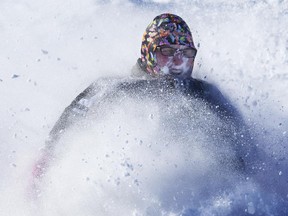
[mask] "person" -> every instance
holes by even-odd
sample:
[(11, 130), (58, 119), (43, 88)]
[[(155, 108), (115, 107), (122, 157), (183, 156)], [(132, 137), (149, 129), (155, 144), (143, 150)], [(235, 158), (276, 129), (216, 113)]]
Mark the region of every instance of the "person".
[(53, 140), (57, 140), (60, 134), (73, 122), (75, 117), (79, 116), (83, 116), (97, 103), (103, 98), (120, 90), (135, 92), (136, 89), (139, 92), (145, 91), (148, 92), (152, 90), (158, 93), (164, 90), (173, 89), (181, 90), (183, 93), (201, 98), (211, 105), (212, 109), (217, 109), (217, 113), (223, 113), (229, 116), (240, 116), (237, 110), (233, 107), (228, 99), (224, 97), (217, 87), (202, 80), (192, 78), (192, 73), (197, 52), (197, 50), (194, 44), (191, 32), (185, 21), (181, 17), (169, 13), (165, 13), (155, 17), (146, 29), (143, 35), (141, 46), (141, 56), (137, 61), (136, 65), (132, 69), (130, 77), (121, 79), (107, 78), (103, 78), (93, 82), (90, 86), (77, 96), (75, 100), (67, 107), (51, 131), (49, 136)]
[(43, 176), (48, 167), (49, 161), (53, 156), (53, 152), (57, 142), (65, 131), (78, 120), (86, 116), (90, 109), (108, 98), (115, 98), (122, 92), (129, 94), (135, 94), (160, 95), (164, 92), (180, 92), (187, 96), (201, 99), (214, 111), (223, 118), (234, 118), (237, 125), (241, 121), (241, 117), (237, 110), (232, 106), (228, 99), (223, 96), (216, 86), (201, 80), (196, 79), (192, 77), (192, 73), (197, 53), (197, 49), (194, 43), (190, 29), (184, 20), (175, 14), (165, 13), (155, 17), (146, 29), (143, 35), (141, 46), (141, 56), (137, 61), (136, 65), (132, 68), (131, 77), (119, 79), (109, 78), (103, 78), (94, 82), (86, 89), (76, 97), (73, 101), (64, 111), (50, 133), (41, 157), (37, 162), (33, 170), (33, 178), (37, 181)]

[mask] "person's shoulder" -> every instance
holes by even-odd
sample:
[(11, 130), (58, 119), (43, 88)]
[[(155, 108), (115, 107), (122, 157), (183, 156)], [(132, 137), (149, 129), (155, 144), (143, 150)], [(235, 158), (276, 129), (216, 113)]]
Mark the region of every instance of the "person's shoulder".
[(192, 77), (188, 79), (189, 81), (190, 82), (196, 87), (202, 90), (202, 91), (209, 92), (213, 90), (217, 90), (219, 91), (217, 87), (213, 84), (207, 81), (194, 78), (193, 79)]
[(77, 96), (72, 102), (70, 106), (74, 107), (77, 104), (90, 104), (97, 96), (97, 98), (104, 94), (115, 86), (117, 85), (115, 84), (122, 81), (124, 79), (120, 77), (100, 77), (102, 78), (98, 78), (90, 84), (90, 85), (77, 95)]
[(151, 86), (156, 86), (154, 82), (157, 80), (153, 80), (145, 79), (144, 77), (122, 76), (111, 76), (109, 77), (102, 77), (97, 79), (90, 84), (83, 92), (79, 94), (76, 100), (77, 101), (82, 98), (87, 98), (85, 99), (92, 98), (90, 99), (98, 98), (104, 96), (112, 96), (122, 92), (127, 93), (136, 92), (134, 93), (139, 92), (139, 93), (144, 90), (147, 89), (151, 88)]
[(194, 81), (192, 81), (197, 87), (201, 93), (199, 96), (200, 97), (209, 104), (210, 104), (212, 108), (221, 112), (222, 113), (226, 113), (226, 115), (235, 116), (240, 116), (239, 112), (238, 111), (233, 105), (229, 98), (220, 91), (218, 87), (214, 84), (206, 81), (204, 80), (194, 79), (190, 79)]
[(201, 92), (202, 96), (207, 97), (222, 99), (224, 97), (218, 87), (214, 84), (204, 80), (197, 79), (190, 77), (192, 78), (190, 78), (186, 80), (190, 83), (189, 85), (192, 90), (195, 91)]
[(190, 94), (195, 96), (202, 97), (204, 95), (205, 91), (206, 93), (210, 91), (211, 87), (209, 83), (199, 79), (195, 79), (195, 78), (190, 77), (180, 82), (182, 84), (183, 82), (185, 92), (189, 94), (190, 96)]

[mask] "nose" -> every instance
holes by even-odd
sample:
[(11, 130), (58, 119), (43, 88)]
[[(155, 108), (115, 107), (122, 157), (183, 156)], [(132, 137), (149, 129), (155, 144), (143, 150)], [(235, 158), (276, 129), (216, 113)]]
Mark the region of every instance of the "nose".
[(183, 63), (183, 56), (181, 52), (177, 52), (177, 54), (176, 52), (173, 58), (173, 62), (175, 65), (179, 65)]

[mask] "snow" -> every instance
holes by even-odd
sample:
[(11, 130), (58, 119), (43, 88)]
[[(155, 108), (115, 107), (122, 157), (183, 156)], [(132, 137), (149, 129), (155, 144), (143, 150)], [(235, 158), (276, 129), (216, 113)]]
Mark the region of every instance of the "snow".
[[(230, 2), (226, 0), (212, 1), (159, 1), (119, 0), (115, 1), (93, 0), (38, 1), (32, 0), (13, 1), (1, 0), (0, 5), (0, 105), (1, 124), (0, 129), (0, 215), (246, 215), (287, 215), (288, 198), (287, 185), (288, 104), (286, 99), (288, 82), (288, 35), (287, 25), (288, 11), (288, 1), (258, 1), (242, 0)], [(110, 76), (127, 76), (139, 55), (141, 38), (145, 28), (156, 15), (167, 11), (180, 15), (191, 28), (195, 43), (199, 46), (193, 76), (216, 84), (241, 112), (249, 125), (253, 128), (258, 147), (270, 156), (264, 158), (259, 176), (243, 176), (232, 170), (224, 170), (214, 159), (208, 158), (214, 146), (207, 153), (200, 145), (205, 138), (201, 133), (178, 138), (179, 144), (174, 146), (176, 130), (167, 137), (159, 128), (159, 111), (153, 103), (134, 104), (128, 101), (122, 103), (123, 109), (115, 109), (112, 116), (97, 122), (86, 130), (75, 127), (61, 139), (52, 164), (43, 181), (40, 196), (35, 201), (27, 193), (31, 179), (32, 166), (38, 157), (50, 130), (66, 106), (96, 78)], [(187, 140), (198, 139), (195, 145), (187, 145)]]

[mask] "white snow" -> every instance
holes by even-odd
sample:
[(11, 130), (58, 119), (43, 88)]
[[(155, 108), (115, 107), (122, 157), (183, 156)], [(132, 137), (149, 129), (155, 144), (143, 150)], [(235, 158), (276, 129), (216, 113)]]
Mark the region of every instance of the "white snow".
[[(287, 156), (288, 104), (287, 100), (288, 72), (288, 1), (229, 1), (225, 0), (213, 1), (151, 1), (122, 0), (114, 1), (87, 0), (43, 1), (29, 0), (15, 1), (1, 0), (0, 5), (0, 120), (0, 215), (181, 215), (236, 215), (253, 214), (280, 215), (287, 204)], [(263, 174), (255, 178), (248, 176), (239, 176), (233, 171), (217, 172), (222, 169), (199, 145), (189, 146), (186, 141), (193, 140), (192, 135), (184, 137), (177, 145), (173, 145), (174, 140), (168, 139), (163, 131), (159, 131), (159, 110), (148, 101), (146, 107), (124, 102), (123, 109), (115, 109), (113, 115), (84, 130), (73, 129), (63, 137), (56, 152), (56, 156), (44, 180), (41, 190), (41, 196), (36, 201), (30, 199), (27, 193), (31, 179), (31, 167), (39, 155), (50, 130), (66, 106), (96, 78), (110, 76), (127, 76), (140, 54), (140, 42), (144, 30), (156, 15), (167, 11), (180, 15), (191, 27), (195, 44), (199, 44), (193, 76), (216, 84), (241, 112), (248, 124), (255, 126), (257, 145), (272, 157), (263, 164)], [(199, 134), (197, 138), (200, 143), (203, 137)]]

